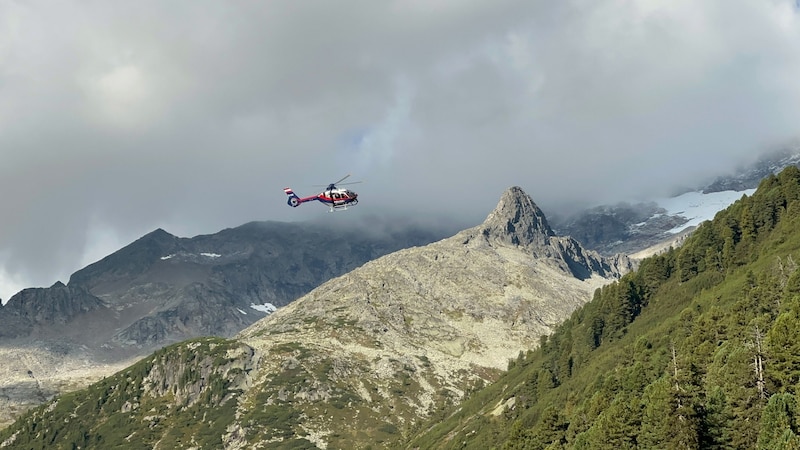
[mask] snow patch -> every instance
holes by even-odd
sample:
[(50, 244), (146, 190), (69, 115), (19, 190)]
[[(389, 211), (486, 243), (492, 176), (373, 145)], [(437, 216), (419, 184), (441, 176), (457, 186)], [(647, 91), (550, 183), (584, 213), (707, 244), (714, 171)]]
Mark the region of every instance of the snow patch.
[(276, 311), (277, 307), (269, 303), (265, 303), (261, 305), (257, 305), (253, 303), (251, 303), (250, 307), (255, 310), (270, 314)]
[(175, 254), (169, 254), (171, 255), (163, 256), (159, 259), (164, 260), (168, 260), (176, 256)]
[(214, 253), (207, 253), (205, 252), (200, 255), (203, 256), (211, 258), (218, 258), (222, 256), (222, 255)]
[(705, 221), (713, 219), (716, 213), (725, 209), (739, 199), (744, 195), (751, 196), (755, 191), (755, 189), (740, 191), (725, 191), (706, 194), (699, 192), (689, 192), (676, 197), (660, 199), (655, 200), (658, 205), (666, 210), (668, 215), (681, 215), (689, 221), (666, 232), (672, 234), (680, 233), (690, 227), (696, 226)]
[(237, 308), (237, 309), (241, 314), (246, 315), (247, 315), (247, 312), (246, 312), (241, 309)]

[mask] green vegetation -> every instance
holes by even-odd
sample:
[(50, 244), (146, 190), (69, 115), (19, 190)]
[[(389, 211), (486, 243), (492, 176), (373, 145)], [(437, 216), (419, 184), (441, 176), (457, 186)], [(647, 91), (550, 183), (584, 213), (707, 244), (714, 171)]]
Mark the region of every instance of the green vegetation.
[[(165, 348), (113, 376), (104, 379), (81, 391), (67, 394), (26, 414), (10, 427), (0, 431), (0, 442), (14, 442), (7, 448), (46, 449), (64, 449), (153, 448), (158, 441), (160, 448), (222, 448), (222, 434), (234, 419), (236, 402), (223, 399), (241, 394), (241, 390), (233, 389), (230, 382), (241, 374), (241, 370), (232, 369), (228, 371), (225, 365), (232, 361), (227, 357), (228, 351), (240, 347), (239, 343), (217, 338), (203, 338), (188, 341)], [(200, 392), (194, 398), (189, 392)], [(172, 368), (174, 372), (166, 373), (167, 368)]]
[(527, 352), (509, 364), (509, 371), (497, 382), (473, 395), (444, 421), (420, 427), (414, 440), (402, 447), (425, 448), (528, 449), (639, 449), (652, 448), (757, 449), (800, 448), (800, 411), (797, 398), (800, 380), (800, 279), (796, 261), (800, 261), (800, 170), (791, 166), (778, 175), (764, 179), (753, 197), (744, 197), (710, 221), (701, 225), (681, 247), (643, 261), (638, 270), (597, 291), (592, 301), (576, 312), (535, 350)]

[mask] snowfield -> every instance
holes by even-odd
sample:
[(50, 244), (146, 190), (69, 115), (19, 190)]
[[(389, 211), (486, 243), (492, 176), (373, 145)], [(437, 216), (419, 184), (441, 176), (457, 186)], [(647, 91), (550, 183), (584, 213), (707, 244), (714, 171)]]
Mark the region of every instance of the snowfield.
[(736, 201), (742, 198), (743, 195), (751, 196), (755, 191), (754, 189), (742, 191), (727, 191), (704, 194), (700, 192), (689, 192), (676, 197), (657, 199), (655, 201), (658, 205), (666, 210), (668, 215), (679, 215), (689, 220), (683, 224), (668, 231), (667, 233), (677, 234), (691, 227), (697, 226), (704, 221), (713, 219), (717, 212), (725, 209)]

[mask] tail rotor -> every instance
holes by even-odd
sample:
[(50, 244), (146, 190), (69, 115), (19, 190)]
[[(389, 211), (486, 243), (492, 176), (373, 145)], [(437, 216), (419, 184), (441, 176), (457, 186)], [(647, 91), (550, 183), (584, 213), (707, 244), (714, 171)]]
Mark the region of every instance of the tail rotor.
[(300, 203), (300, 198), (295, 194), (291, 188), (287, 187), (284, 190), (288, 197), (287, 204), (292, 207), (298, 207), (301, 202)]

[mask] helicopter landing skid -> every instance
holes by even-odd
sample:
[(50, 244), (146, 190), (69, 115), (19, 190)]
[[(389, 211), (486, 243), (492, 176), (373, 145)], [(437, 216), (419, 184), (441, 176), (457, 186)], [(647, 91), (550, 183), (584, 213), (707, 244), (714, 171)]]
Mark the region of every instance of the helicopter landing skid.
[(348, 207), (356, 205), (358, 201), (359, 200), (355, 199), (350, 202), (345, 204), (340, 205), (330, 206), (329, 212), (334, 212), (337, 210), (346, 210), (349, 208)]

